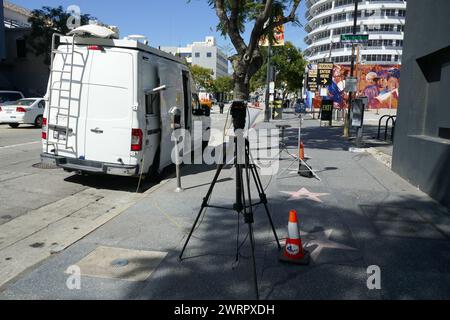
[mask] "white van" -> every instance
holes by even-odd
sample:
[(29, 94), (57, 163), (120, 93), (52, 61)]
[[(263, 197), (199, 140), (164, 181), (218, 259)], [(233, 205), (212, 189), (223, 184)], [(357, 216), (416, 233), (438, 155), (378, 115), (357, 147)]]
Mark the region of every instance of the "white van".
[[(52, 62), (42, 134), (43, 150), (41, 157), (43, 162), (55, 164), (67, 171), (83, 174), (88, 173), (128, 176), (153, 175), (172, 163), (171, 155), (174, 143), (171, 139), (173, 131), (171, 127), (169, 111), (174, 105), (182, 110), (181, 126), (192, 133), (193, 145), (203, 147), (210, 139), (210, 120), (208, 111), (201, 107), (192, 77), (187, 66), (178, 58), (132, 39), (123, 40), (99, 38), (85, 26), (83, 31), (73, 36), (64, 36), (54, 35), (54, 41), (59, 39), (60, 44), (57, 50), (52, 49)], [(193, 135), (194, 121), (202, 121), (202, 135)]]

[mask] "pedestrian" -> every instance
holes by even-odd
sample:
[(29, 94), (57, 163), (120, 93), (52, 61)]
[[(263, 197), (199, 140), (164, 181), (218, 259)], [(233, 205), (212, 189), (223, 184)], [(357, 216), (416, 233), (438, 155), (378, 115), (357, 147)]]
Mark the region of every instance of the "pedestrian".
[(225, 103), (221, 102), (219, 103), (220, 113), (221, 114), (225, 113), (224, 112), (224, 104)]

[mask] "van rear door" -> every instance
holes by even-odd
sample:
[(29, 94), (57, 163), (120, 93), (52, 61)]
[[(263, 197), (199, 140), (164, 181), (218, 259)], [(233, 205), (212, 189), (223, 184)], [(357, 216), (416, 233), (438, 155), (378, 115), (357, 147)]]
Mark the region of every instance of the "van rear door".
[(110, 163), (125, 164), (130, 164), (132, 119), (133, 119), (134, 92), (136, 84), (134, 65), (134, 51), (115, 48), (105, 48), (101, 50), (91, 50), (89, 56), (90, 62), (89, 82), (87, 86), (87, 108), (84, 119), (79, 119), (85, 122), (85, 130), (84, 153), (82, 157), (86, 160)]

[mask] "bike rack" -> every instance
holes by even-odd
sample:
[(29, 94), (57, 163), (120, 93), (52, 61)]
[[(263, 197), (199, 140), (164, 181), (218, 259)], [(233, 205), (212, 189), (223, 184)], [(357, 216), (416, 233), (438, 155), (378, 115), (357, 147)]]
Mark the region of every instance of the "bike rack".
[(382, 122), (386, 117), (387, 119), (385, 123), (385, 132), (384, 141), (387, 141), (388, 137), (388, 132), (389, 124), (392, 120), (392, 124), (391, 135), (392, 141), (394, 141), (394, 135), (395, 131), (396, 121), (397, 116), (395, 116), (385, 115), (380, 118), (379, 123), (377, 139), (380, 140), (381, 140), (381, 132)]

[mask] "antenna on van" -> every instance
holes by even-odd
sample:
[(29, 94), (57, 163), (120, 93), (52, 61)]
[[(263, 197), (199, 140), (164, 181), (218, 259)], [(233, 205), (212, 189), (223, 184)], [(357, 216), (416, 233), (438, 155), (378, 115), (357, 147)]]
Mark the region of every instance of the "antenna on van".
[(140, 41), (146, 45), (150, 44), (149, 43), (148, 38), (146, 36), (140, 35), (130, 35), (126, 37), (125, 36), (125, 40), (129, 40)]

